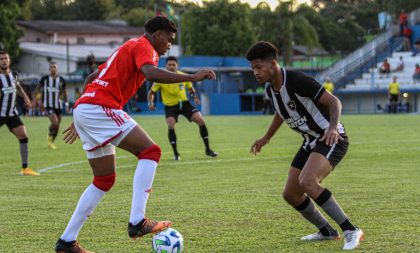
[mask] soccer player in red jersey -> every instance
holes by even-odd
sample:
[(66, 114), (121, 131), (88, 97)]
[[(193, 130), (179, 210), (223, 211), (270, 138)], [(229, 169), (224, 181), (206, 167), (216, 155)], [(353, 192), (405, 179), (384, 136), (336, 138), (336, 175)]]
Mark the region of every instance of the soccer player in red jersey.
[(93, 181), (83, 193), (71, 218), (64, 232), (56, 243), (55, 251), (59, 253), (89, 253), (83, 249), (76, 240), (79, 232), (84, 224), (104, 195), (113, 186), (116, 177), (115, 146), (123, 149), (131, 153), (139, 159), (133, 181), (133, 193), (131, 213), (128, 225), (128, 235), (134, 239), (150, 233), (154, 233), (171, 226), (171, 221), (154, 221), (145, 217), (146, 204), (152, 185), (157, 165), (161, 155), (161, 149), (141, 127), (127, 114), (121, 109), (135, 93), (146, 79), (156, 82), (167, 83), (198, 81), (206, 79), (216, 79), (213, 71), (205, 69), (191, 75), (174, 73), (157, 68), (159, 57), (165, 53), (171, 46), (177, 31), (176, 25), (165, 17), (157, 16), (147, 21), (145, 25), (146, 33), (142, 36), (128, 41), (115, 51), (104, 64), (86, 78), (86, 86), (82, 95), (76, 102), (73, 113), (74, 122), (64, 132), (64, 141), (72, 144), (78, 136), (81, 140), (94, 175)]

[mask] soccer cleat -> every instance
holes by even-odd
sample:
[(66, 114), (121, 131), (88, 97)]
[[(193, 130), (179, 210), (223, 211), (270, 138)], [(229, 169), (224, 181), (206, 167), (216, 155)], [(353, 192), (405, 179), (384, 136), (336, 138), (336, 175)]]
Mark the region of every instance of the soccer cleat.
[(61, 239), (59, 239), (56, 243), (55, 248), (55, 252), (58, 253), (93, 253), (95, 252), (88, 251), (82, 248), (78, 242), (76, 241), (66, 242)]
[(20, 175), (34, 176), (38, 176), (41, 174), (29, 168), (22, 168), (20, 172)]
[(312, 241), (329, 240), (339, 240), (340, 238), (340, 236), (338, 232), (336, 234), (332, 235), (324, 236), (321, 232), (318, 232), (302, 237), (301, 238), (302, 241)]
[(54, 150), (58, 148), (53, 144), (55, 143), (49, 142), (48, 144), (48, 148), (53, 149)]
[(136, 225), (129, 223), (127, 229), (129, 237), (133, 238), (134, 240), (143, 236), (150, 233), (157, 233), (173, 225), (170, 221), (154, 221), (147, 218), (144, 218), (141, 222)]
[(360, 245), (360, 241), (364, 240), (364, 234), (362, 230), (358, 228), (355, 229), (357, 230), (347, 230), (343, 232), (344, 234), (344, 245), (343, 250), (352, 250), (356, 248)]
[(173, 160), (178, 161), (182, 160), (181, 159), (180, 154), (174, 154), (173, 159)]
[(213, 157), (217, 157), (218, 155), (219, 154), (210, 149), (209, 149), (207, 150), (206, 150), (205, 154), (208, 156)]

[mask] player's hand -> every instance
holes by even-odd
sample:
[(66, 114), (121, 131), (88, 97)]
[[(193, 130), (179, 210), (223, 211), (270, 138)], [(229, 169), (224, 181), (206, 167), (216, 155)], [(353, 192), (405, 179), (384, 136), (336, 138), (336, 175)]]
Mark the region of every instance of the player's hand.
[(72, 122), (69, 127), (65, 130), (63, 132), (64, 136), (63, 140), (67, 143), (71, 144), (79, 137), (77, 132), (74, 126), (74, 123)]
[(320, 142), (325, 142), (326, 145), (331, 146), (338, 143), (339, 140), (343, 140), (343, 139), (339, 134), (337, 130), (338, 129), (328, 129), (324, 134), (322, 138), (319, 139)]
[(200, 81), (205, 79), (209, 79), (214, 80), (216, 79), (216, 73), (215, 75), (214, 71), (208, 69), (204, 69), (199, 71), (194, 74), (193, 75), (193, 80), (196, 81)]
[(267, 139), (263, 137), (263, 138), (256, 140), (252, 146), (251, 147), (250, 153), (254, 154), (255, 155), (260, 152), (261, 152), (262, 147), (267, 144), (269, 143), (269, 139), (268, 141)]
[(193, 98), (195, 105), (200, 105), (201, 103), (199, 98), (198, 97), (194, 97), (194, 100)]
[(149, 110), (154, 111), (155, 109), (155, 107), (154, 103), (149, 103), (148, 106)]
[(29, 108), (33, 107), (32, 106), (32, 103), (29, 98), (24, 98), (24, 102), (26, 107)]

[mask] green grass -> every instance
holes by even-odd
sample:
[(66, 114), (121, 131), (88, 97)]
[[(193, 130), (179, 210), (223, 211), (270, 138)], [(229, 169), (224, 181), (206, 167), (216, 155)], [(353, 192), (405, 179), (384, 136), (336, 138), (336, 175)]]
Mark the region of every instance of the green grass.
[[(212, 147), (221, 155), (215, 159), (205, 157), (197, 126), (182, 119), (177, 126), (179, 148), (183, 161), (173, 162), (163, 117), (139, 116), (137, 120), (163, 149), (163, 156), (155, 178), (154, 187), (148, 203), (147, 215), (154, 219), (171, 219), (176, 229), (182, 233), (185, 241), (185, 252), (337, 252), (342, 248), (342, 241), (311, 243), (301, 243), (299, 238), (316, 230), (302, 219), (295, 210), (286, 204), (281, 196), (289, 165), (301, 142), (301, 137), (284, 126), (260, 155), (255, 157), (249, 154), (250, 144), (264, 133), (271, 120), (269, 116), (227, 117), (206, 117)], [(342, 121), (346, 126), (351, 142), (347, 156), (323, 184), (331, 190), (352, 221), (365, 231), (366, 239), (361, 246), (359, 252), (419, 252), (420, 244), (420, 147), (420, 116), (407, 115), (395, 116), (382, 115), (378, 116), (343, 116)], [(79, 141), (72, 145), (64, 144), (61, 139), (57, 141), (58, 150), (51, 151), (46, 148), (46, 137), (48, 122), (47, 118), (23, 118), (29, 132), (30, 166), (39, 169), (64, 163), (80, 162), (46, 171), (39, 177), (22, 177), (18, 175), (20, 163), (18, 143), (5, 126), (0, 129), (0, 252), (52, 252), (55, 242), (64, 230), (80, 196), (92, 179), (91, 172)], [(96, 252), (151, 252), (151, 235), (134, 242), (127, 237), (126, 229), (131, 203), (132, 178), (137, 160), (119, 149), (117, 181), (113, 189), (107, 194), (86, 224), (79, 236), (82, 245)], [(69, 124), (71, 118), (64, 118), (62, 129)]]

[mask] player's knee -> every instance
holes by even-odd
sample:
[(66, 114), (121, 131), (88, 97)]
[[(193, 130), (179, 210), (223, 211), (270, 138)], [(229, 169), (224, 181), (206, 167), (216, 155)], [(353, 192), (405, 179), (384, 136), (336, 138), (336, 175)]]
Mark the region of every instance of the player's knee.
[(138, 155), (138, 160), (143, 159), (152, 160), (158, 163), (160, 159), (161, 155), (162, 152), (160, 147), (156, 144), (153, 144), (153, 145), (144, 150)]
[(317, 181), (309, 177), (300, 177), (299, 180), (299, 185), (303, 188), (305, 192), (308, 192), (312, 190), (317, 185)]
[(289, 203), (293, 202), (294, 196), (295, 195), (291, 192), (285, 189), (282, 194), (284, 200)]
[(110, 190), (114, 184), (115, 182), (116, 177), (116, 173), (114, 172), (113, 174), (106, 176), (94, 176), (93, 184), (99, 189), (106, 192)]

